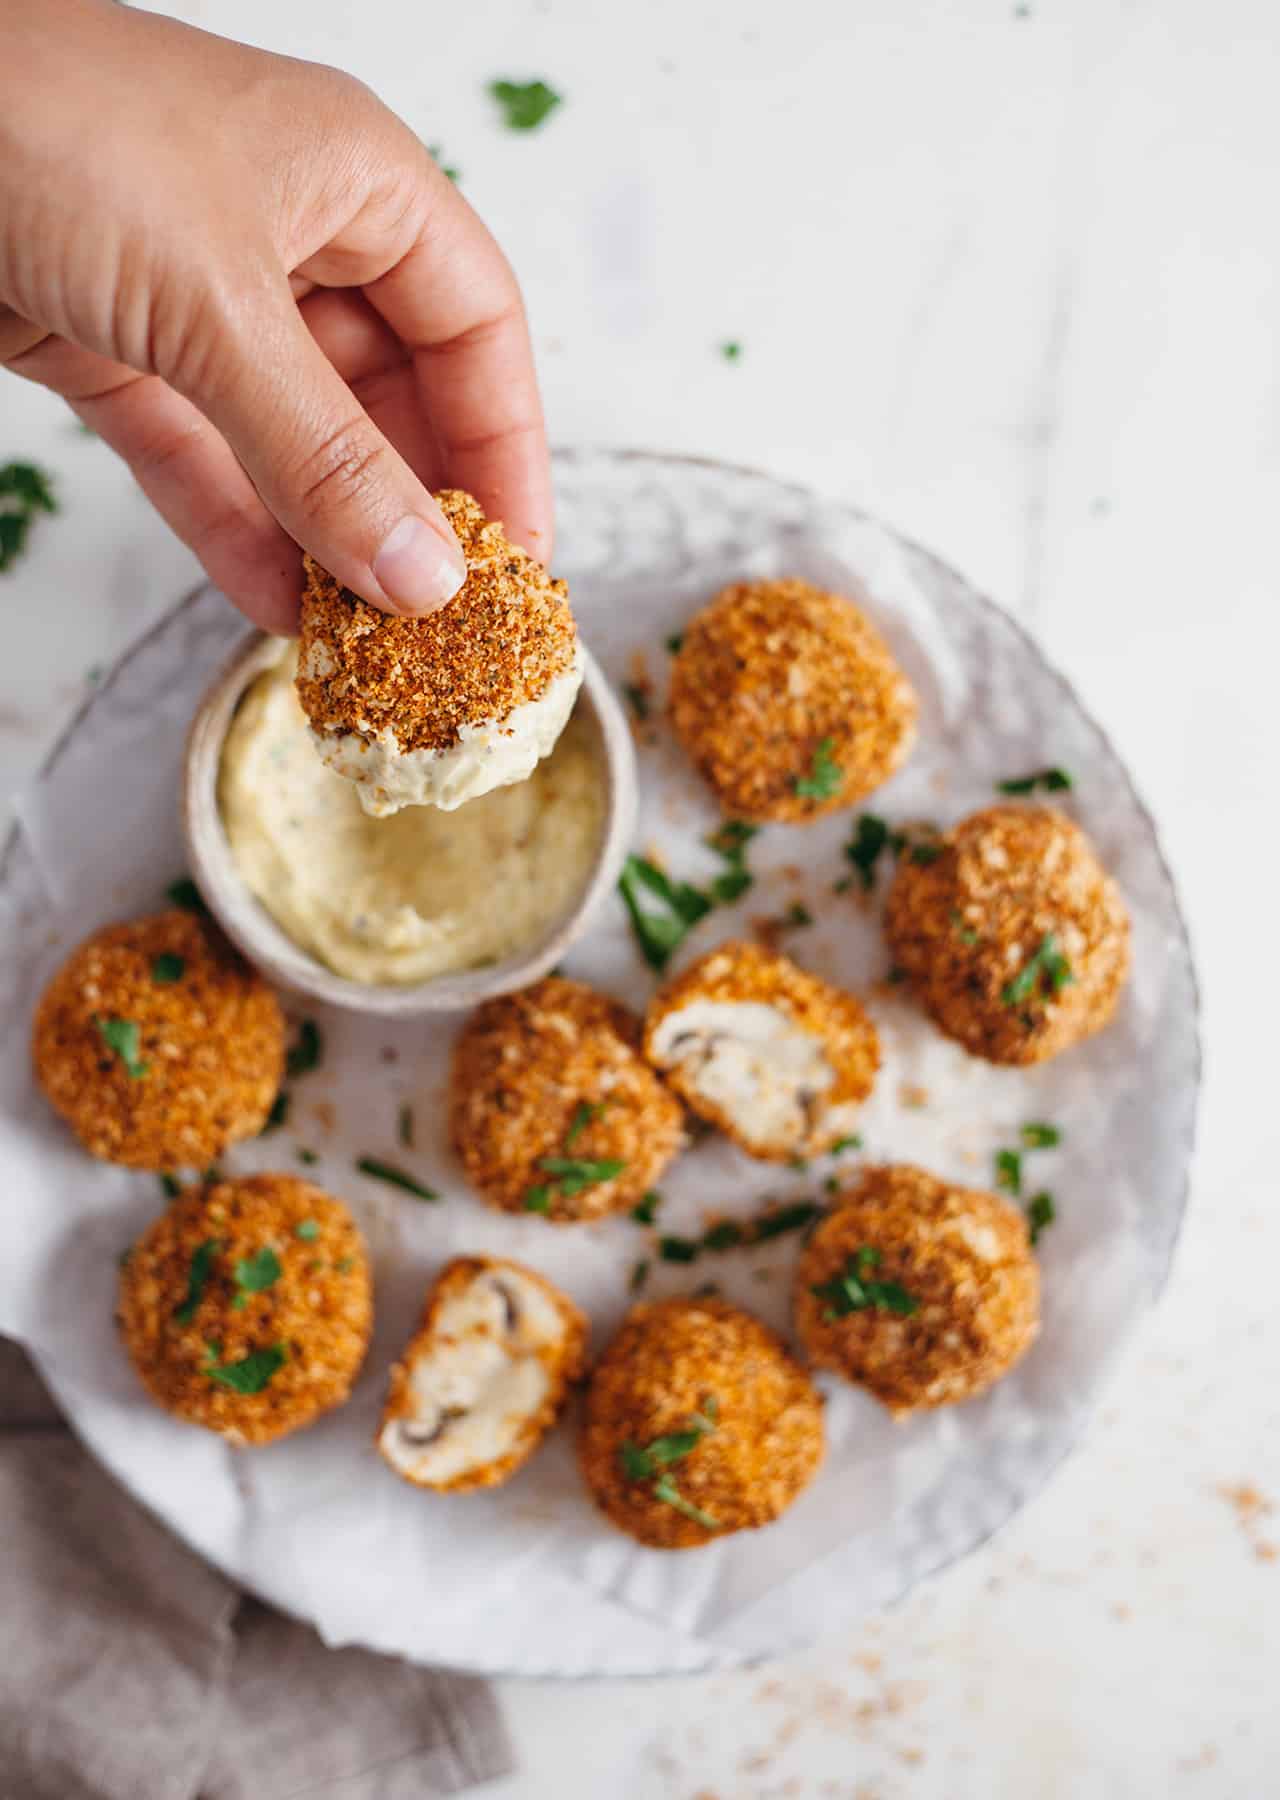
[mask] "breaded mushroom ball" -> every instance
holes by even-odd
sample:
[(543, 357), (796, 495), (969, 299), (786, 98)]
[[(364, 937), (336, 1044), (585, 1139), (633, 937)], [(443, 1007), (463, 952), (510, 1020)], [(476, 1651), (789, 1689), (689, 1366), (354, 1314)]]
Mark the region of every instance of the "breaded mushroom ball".
[(648, 1009), (644, 1052), (693, 1111), (721, 1129), (750, 1155), (775, 1161), (823, 1153), (854, 1130), (860, 1107), (872, 1090), (879, 1061), (878, 1037), (870, 1017), (857, 999), (804, 971), (784, 955), (751, 942), (733, 940), (710, 952), (659, 992)]
[(402, 1478), (423, 1488), (458, 1493), (492, 1487), (507, 1481), (533, 1454), (557, 1420), (571, 1387), (584, 1370), (587, 1321), (576, 1306), (540, 1274), (516, 1262), (488, 1257), (462, 1257), (449, 1262), (430, 1290), (421, 1326), (391, 1373), (390, 1391), (376, 1442), (381, 1455)]
[(507, 539), (500, 522), (487, 520), (474, 498), (459, 489), (436, 495), (464, 550), (468, 573), (461, 591), (442, 609), (427, 617), (392, 617), (349, 592), (308, 555), (296, 687), (322, 759), (338, 773), (354, 781), (365, 812), (382, 817), (409, 805), (433, 805), (447, 812), (491, 790), (523, 781), (553, 748), (570, 715), (583, 677), (583, 657), (564, 582), (552, 579), (542, 565)]
[(1032, 1064), (1047, 1060), (1102, 1029), (1112, 1018), (1129, 970), (1129, 918), (1122, 898), (1081, 828), (1061, 813), (1048, 807), (998, 805), (973, 814), (940, 839), (929, 860), (901, 859), (886, 904), (885, 929), (892, 960), (937, 1026), (973, 1054), (999, 1064)]
[(792, 579), (741, 584), (727, 588), (688, 624), (671, 668), (671, 718), (680, 741), (730, 817), (753, 821), (805, 822), (856, 803), (888, 779), (904, 761), (915, 739), (916, 696), (876, 628), (853, 602)]
[(284, 1075), (285, 1024), (276, 996), (208, 921), (191, 911), (174, 911), (100, 929), (76, 949), (50, 981), (34, 1014), (32, 1050), (38, 1085), (91, 1154), (112, 1162), (151, 1170), (208, 1166), (230, 1145), (262, 1131)]
[(556, 1224), (591, 1220), (632, 1207), (655, 1183), (684, 1142), (681, 1107), (640, 1055), (640, 1023), (626, 1008), (581, 983), (551, 976), (521, 992), (484, 1003), (467, 1022), (454, 1049), (450, 1101), (452, 1141), (469, 1179), (488, 1202), (507, 1211), (539, 1214)]
[(581, 1467), (593, 1498), (612, 1523), (644, 1544), (661, 1549), (695, 1548), (737, 1531), (765, 1526), (786, 1511), (816, 1474), (825, 1452), (822, 1397), (774, 1333), (752, 1316), (717, 1298), (675, 1299), (634, 1307), (597, 1365), (587, 1391), (579, 1449)]
[(970, 1399), (1004, 1376), (1031, 1346), (1039, 1326), (1039, 1275), (1024, 1214), (996, 1194), (951, 1185), (916, 1167), (897, 1165), (865, 1168), (856, 1186), (836, 1198), (831, 1212), (812, 1234), (797, 1263), (794, 1296), (796, 1330), (811, 1361), (867, 1388), (896, 1416)]
[(188, 1187), (142, 1235), (128, 1254), (120, 1275), (118, 1317), (126, 1352), (153, 1400), (180, 1419), (205, 1427), (237, 1445), (264, 1444), (298, 1429), (345, 1401), (366, 1352), (372, 1321), (371, 1279), (365, 1245), (346, 1207), (323, 1191), (291, 1174), (263, 1174)]

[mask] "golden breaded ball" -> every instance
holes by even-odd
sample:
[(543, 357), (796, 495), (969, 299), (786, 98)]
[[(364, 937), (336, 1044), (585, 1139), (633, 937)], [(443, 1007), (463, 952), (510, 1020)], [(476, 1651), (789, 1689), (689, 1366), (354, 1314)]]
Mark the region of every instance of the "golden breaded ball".
[(377, 1438), (378, 1450), (393, 1470), (414, 1485), (440, 1492), (469, 1492), (502, 1484), (529, 1460), (555, 1423), (585, 1365), (587, 1319), (568, 1297), (532, 1269), (511, 1260), (479, 1256), (455, 1258), (444, 1268), (430, 1290), (420, 1328), (392, 1370), (389, 1393)]
[(263, 1174), (189, 1187), (145, 1231), (127, 1255), (120, 1275), (118, 1318), (126, 1351), (151, 1397), (177, 1417), (215, 1432), (236, 1444), (263, 1444), (297, 1430), (346, 1400), (367, 1348), (372, 1322), (371, 1280), (365, 1243), (344, 1204), (292, 1174)]
[(588, 1386), (579, 1446), (581, 1468), (596, 1503), (615, 1525), (644, 1544), (661, 1549), (691, 1548), (770, 1523), (786, 1511), (816, 1474), (825, 1451), (822, 1397), (773, 1332), (752, 1316), (717, 1298), (675, 1299), (634, 1307), (597, 1365)]
[(731, 941), (705, 955), (660, 991), (650, 1006), (645, 1027), (645, 1053), (692, 1110), (722, 1130), (750, 1155), (771, 1161), (820, 1154), (855, 1131), (858, 1110), (872, 1090), (879, 1062), (878, 1036), (859, 1000), (806, 972), (782, 954), (747, 941)]
[(915, 740), (916, 696), (876, 628), (852, 602), (794, 579), (746, 583), (727, 588), (687, 625), (671, 671), (671, 717), (681, 743), (729, 816), (751, 821), (805, 822), (856, 803), (888, 779), (903, 763)]
[(540, 1215), (557, 1224), (588, 1220), (631, 1208), (652, 1187), (683, 1143), (681, 1107), (639, 1054), (640, 1024), (626, 1008), (581, 983), (552, 976), (523, 991), (484, 1003), (469, 1020), (456, 1043), (452, 1067), (450, 1108), (452, 1140), (469, 1179), (489, 1203), (506, 1210)]
[(1045, 807), (997, 805), (969, 816), (930, 848), (931, 860), (901, 859), (886, 903), (885, 930), (892, 960), (938, 1027), (973, 1054), (1002, 1065), (1042, 1062), (1101, 1030), (1112, 1018), (1129, 970), (1129, 918), (1122, 898), (1082, 830), (1059, 811)]
[(896, 1165), (865, 1168), (856, 1186), (838, 1196), (801, 1253), (794, 1278), (795, 1329), (811, 1361), (865, 1387), (896, 1416), (973, 1398), (1006, 1374), (1030, 1347), (1039, 1327), (1039, 1274), (1023, 1213), (995, 1194), (951, 1185), (916, 1167)]
[[(489, 788), (527, 776), (540, 756), (549, 753), (572, 708), (581, 679), (581, 651), (565, 584), (507, 538), (500, 522), (488, 520), (475, 499), (461, 490), (443, 490), (436, 497), (462, 547), (468, 569), (464, 585), (446, 606), (427, 616), (393, 617), (351, 593), (308, 556), (302, 602), (297, 691), (326, 763), (359, 784), (361, 802), (375, 816), (415, 803), (441, 804), (447, 810), (487, 788), (476, 784), (475, 764), (490, 770)], [(469, 750), (463, 735), (469, 734), (470, 785), (462, 792), (450, 752)], [(516, 769), (511, 764), (517, 747), (529, 752)]]
[(153, 1170), (207, 1166), (230, 1145), (263, 1130), (284, 1071), (285, 1023), (276, 997), (260, 976), (243, 961), (211, 923), (191, 911), (175, 910), (99, 930), (76, 949), (48, 984), (34, 1015), (32, 1053), (38, 1085), (91, 1154), (112, 1162)]

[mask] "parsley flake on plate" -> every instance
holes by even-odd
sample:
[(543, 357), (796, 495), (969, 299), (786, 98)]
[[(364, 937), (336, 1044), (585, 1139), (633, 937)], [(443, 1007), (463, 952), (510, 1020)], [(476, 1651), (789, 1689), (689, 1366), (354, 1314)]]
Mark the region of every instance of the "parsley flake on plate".
[(130, 1079), (141, 1079), (147, 1074), (150, 1064), (140, 1058), (140, 1028), (134, 1020), (94, 1015), (94, 1023), (105, 1046), (118, 1057)]
[(1028, 1201), (1026, 1209), (1029, 1227), (1030, 1243), (1034, 1247), (1043, 1231), (1053, 1222), (1056, 1216), (1056, 1209), (1052, 1195), (1046, 1191), (1040, 1191)]
[(420, 1183), (411, 1175), (395, 1166), (375, 1158), (365, 1156), (357, 1159), (355, 1167), (363, 1174), (398, 1188), (425, 1202), (434, 1202), (440, 1199), (439, 1193)]
[(297, 1039), (287, 1052), (286, 1061), (286, 1073), (292, 1080), (316, 1068), (322, 1060), (323, 1044), (319, 1029), (314, 1020), (305, 1018), (300, 1024)]
[(39, 513), (54, 514), (59, 510), (49, 477), (35, 465), (21, 462), (12, 462), (0, 467), (0, 572), (6, 571), (25, 550), (31, 529)]
[(650, 713), (650, 703), (647, 689), (637, 683), (625, 683), (622, 690), (638, 722), (646, 722)]
[(628, 1284), (630, 1293), (639, 1293), (647, 1283), (650, 1267), (649, 1259), (641, 1259), (633, 1266)]
[(499, 78), (489, 83), (488, 92), (502, 110), (504, 124), (509, 130), (529, 131), (537, 128), (562, 101), (562, 96), (541, 80), (519, 83)]
[(740, 360), (742, 355), (742, 344), (735, 340), (724, 341), (720, 346), (720, 352), (723, 359), (728, 362), (736, 362)]
[[(631, 855), (626, 860), (618, 885), (642, 953), (651, 967), (660, 972), (694, 926), (712, 910), (712, 901), (705, 893), (687, 883), (673, 882), (651, 862), (642, 857)], [(645, 904), (645, 895), (653, 896), (660, 904), (659, 908)]]
[(630, 1216), (635, 1222), (646, 1226), (653, 1223), (657, 1209), (661, 1202), (661, 1194), (655, 1190), (650, 1190), (642, 1196), (641, 1200), (632, 1208)]
[(406, 1148), (413, 1148), (414, 1142), (414, 1120), (412, 1108), (408, 1103), (403, 1103), (398, 1110), (397, 1134), (399, 1143)]
[(287, 1119), (291, 1103), (291, 1095), (287, 1089), (282, 1088), (278, 1092), (260, 1134), (264, 1135), (283, 1126)]
[(795, 778), (793, 785), (795, 793), (801, 797), (817, 800), (828, 799), (838, 791), (843, 777), (842, 768), (833, 760), (834, 739), (827, 737), (820, 741), (814, 751), (809, 775)]
[(1061, 1142), (1062, 1132), (1054, 1125), (1038, 1121), (1025, 1123), (1020, 1129), (1020, 1136), (1023, 1146), (1028, 1149), (1056, 1148)]
[(1020, 1195), (1022, 1190), (1022, 1160), (1019, 1152), (1007, 1149), (998, 1150), (994, 1157), (996, 1185), (998, 1189), (1015, 1197)]
[(461, 178), (459, 169), (444, 162), (442, 145), (432, 143), (428, 148), (428, 152), (439, 168), (442, 174), (456, 185)]
[(207, 914), (207, 908), (200, 892), (194, 881), (187, 875), (172, 882), (166, 890), (166, 895), (172, 905), (182, 910), (189, 911), (199, 914)]
[(1069, 772), (1059, 767), (1050, 767), (1024, 776), (997, 782), (996, 787), (998, 792), (1012, 796), (1030, 795), (1038, 789), (1049, 792), (1061, 792), (1073, 789), (1073, 779)]
[(864, 890), (870, 892), (875, 884), (877, 863), (884, 849), (894, 847), (896, 836), (882, 817), (871, 813), (863, 813), (858, 818), (852, 839), (845, 847), (845, 855), (855, 869)]
[(846, 1262), (844, 1271), (827, 1282), (814, 1285), (810, 1292), (827, 1303), (823, 1316), (828, 1322), (849, 1316), (856, 1312), (872, 1309), (884, 1310), (900, 1316), (909, 1316), (918, 1310), (918, 1301), (899, 1284), (869, 1278), (869, 1272), (882, 1261), (882, 1253), (872, 1246), (864, 1245)]
[(683, 646), (684, 639), (683, 634), (677, 633), (669, 636), (665, 639), (665, 647), (670, 654), (674, 655), (679, 653)]

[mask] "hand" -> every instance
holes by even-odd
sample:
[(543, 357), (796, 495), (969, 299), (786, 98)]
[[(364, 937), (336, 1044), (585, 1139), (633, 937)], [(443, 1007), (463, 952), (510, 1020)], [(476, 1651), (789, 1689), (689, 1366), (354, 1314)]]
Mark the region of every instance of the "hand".
[(302, 544), (346, 586), (388, 611), (419, 614), (444, 604), (463, 580), (462, 552), (428, 488), (447, 484), (468, 488), (534, 556), (550, 558), (552, 523), (549, 464), (525, 315), (512, 272), (486, 228), (408, 128), (354, 79), (328, 68), (275, 56), (102, 0), (0, 0), (0, 365), (62, 393), (85, 423), (125, 458), (145, 492), (215, 581), (252, 620), (277, 633), (295, 629)]

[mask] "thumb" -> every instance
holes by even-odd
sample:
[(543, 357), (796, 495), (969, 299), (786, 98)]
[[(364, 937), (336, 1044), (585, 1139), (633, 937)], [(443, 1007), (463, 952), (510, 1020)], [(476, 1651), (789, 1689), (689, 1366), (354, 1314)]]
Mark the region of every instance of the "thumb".
[(223, 323), (216, 353), (203, 359), (207, 378), (184, 390), (226, 438), (266, 505), (287, 533), (344, 585), (383, 610), (406, 615), (435, 612), (456, 594), (467, 576), (464, 556), (449, 524), (432, 495), (375, 425), (311, 336), (288, 292)]

